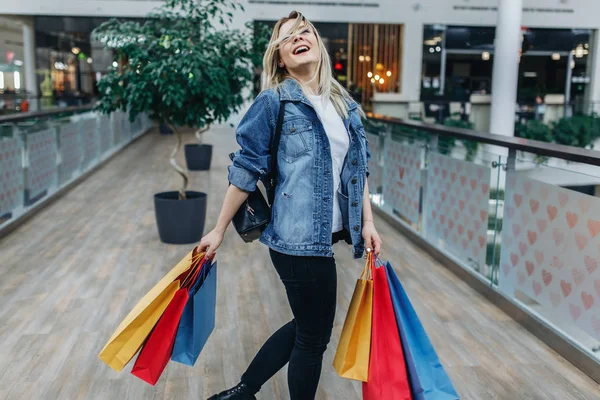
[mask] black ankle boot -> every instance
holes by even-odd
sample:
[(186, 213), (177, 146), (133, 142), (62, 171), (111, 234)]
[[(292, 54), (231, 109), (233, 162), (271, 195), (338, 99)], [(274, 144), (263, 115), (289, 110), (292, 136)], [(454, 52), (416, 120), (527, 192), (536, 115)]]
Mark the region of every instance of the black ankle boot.
[(211, 397), (207, 400), (256, 400), (256, 397), (251, 393), (249, 389), (244, 383), (241, 383), (236, 386)]

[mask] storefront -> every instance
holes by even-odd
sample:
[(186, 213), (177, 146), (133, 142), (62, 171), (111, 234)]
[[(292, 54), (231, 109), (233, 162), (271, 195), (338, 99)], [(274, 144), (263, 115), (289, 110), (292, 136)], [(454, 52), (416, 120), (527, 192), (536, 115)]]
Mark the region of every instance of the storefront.
[[(539, 104), (548, 101), (554, 104), (559, 103), (568, 108), (567, 113), (585, 109), (586, 88), (590, 81), (590, 50), (591, 30), (563, 29), (541, 29), (522, 27), (522, 47), (519, 65), (519, 75), (517, 100), (522, 118), (532, 118)], [(495, 31), (495, 27), (478, 27), (426, 25), (424, 29), (421, 98), (422, 102), (470, 102), (472, 95), (487, 96), (491, 94)]]

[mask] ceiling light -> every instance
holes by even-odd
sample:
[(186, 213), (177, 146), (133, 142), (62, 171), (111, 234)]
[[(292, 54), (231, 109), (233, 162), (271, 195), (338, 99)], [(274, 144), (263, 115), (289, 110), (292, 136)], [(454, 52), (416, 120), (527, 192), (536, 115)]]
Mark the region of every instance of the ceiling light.
[(368, 78), (372, 78), (373, 77), (373, 73), (369, 71), (367, 74)]
[(378, 74), (374, 76), (375, 80), (377, 80), (377, 82), (380, 78), (380, 77)]
[(377, 81), (373, 78), (371, 78), (371, 82), (374, 83)]
[(391, 77), (392, 73), (391, 71), (387, 71), (386, 74), (388, 77)]
[(87, 63), (90, 64), (92, 64), (93, 63), (93, 59), (90, 57), (87, 58)]
[(365, 59), (367, 61), (371, 61), (371, 57), (370, 56), (366, 56)]
[(489, 52), (483, 52), (482, 55), (482, 60), (486, 61), (490, 60), (491, 55), (490, 54)]
[(80, 48), (76, 47), (73, 47), (71, 50), (73, 54), (77, 55), (81, 52)]
[(380, 78), (382, 79), (379, 79), (379, 83), (382, 84), (384, 84), (385, 81), (384, 78)]
[(360, 57), (359, 55), (359, 61), (362, 62), (366, 59), (365, 58), (362, 54)]
[(118, 67), (118, 64), (115, 60), (112, 64), (113, 67), (116, 68)]
[(551, 57), (552, 57), (552, 60), (556, 61), (560, 60), (561, 56), (559, 53), (553, 53)]

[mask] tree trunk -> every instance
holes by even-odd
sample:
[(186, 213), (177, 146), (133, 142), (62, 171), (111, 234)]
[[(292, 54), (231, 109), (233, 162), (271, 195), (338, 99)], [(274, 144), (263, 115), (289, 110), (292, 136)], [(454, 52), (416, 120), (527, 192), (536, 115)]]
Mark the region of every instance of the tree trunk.
[(170, 162), (172, 166), (178, 174), (182, 177), (183, 181), (183, 187), (179, 191), (179, 200), (186, 200), (186, 191), (188, 184), (189, 180), (186, 169), (182, 167), (177, 163), (176, 156), (181, 148), (182, 144), (182, 136), (180, 131), (176, 128), (174, 124), (169, 123), (170, 128), (176, 133), (177, 141), (177, 145), (173, 150), (170, 156)]
[(201, 135), (210, 129), (210, 125), (205, 125), (197, 130), (195, 133), (195, 135), (198, 141), (199, 145), (202, 145), (203, 143), (202, 137)]

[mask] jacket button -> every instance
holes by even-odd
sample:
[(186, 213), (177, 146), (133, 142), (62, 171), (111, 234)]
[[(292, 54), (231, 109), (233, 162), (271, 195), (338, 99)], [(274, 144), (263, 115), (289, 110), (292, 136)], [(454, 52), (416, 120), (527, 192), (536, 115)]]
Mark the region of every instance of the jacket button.
[(357, 160), (355, 159), (353, 159), (351, 163), (353, 164), (351, 165), (357, 165)]
[(354, 207), (358, 206), (358, 204), (355, 200), (353, 203), (352, 201), (352, 206)]
[(357, 183), (357, 179), (355, 178), (353, 178), (351, 182), (352, 184), (356, 184)]
[(354, 230), (357, 231), (361, 230), (360, 229), (360, 228), (357, 224), (355, 227), (354, 225)]

